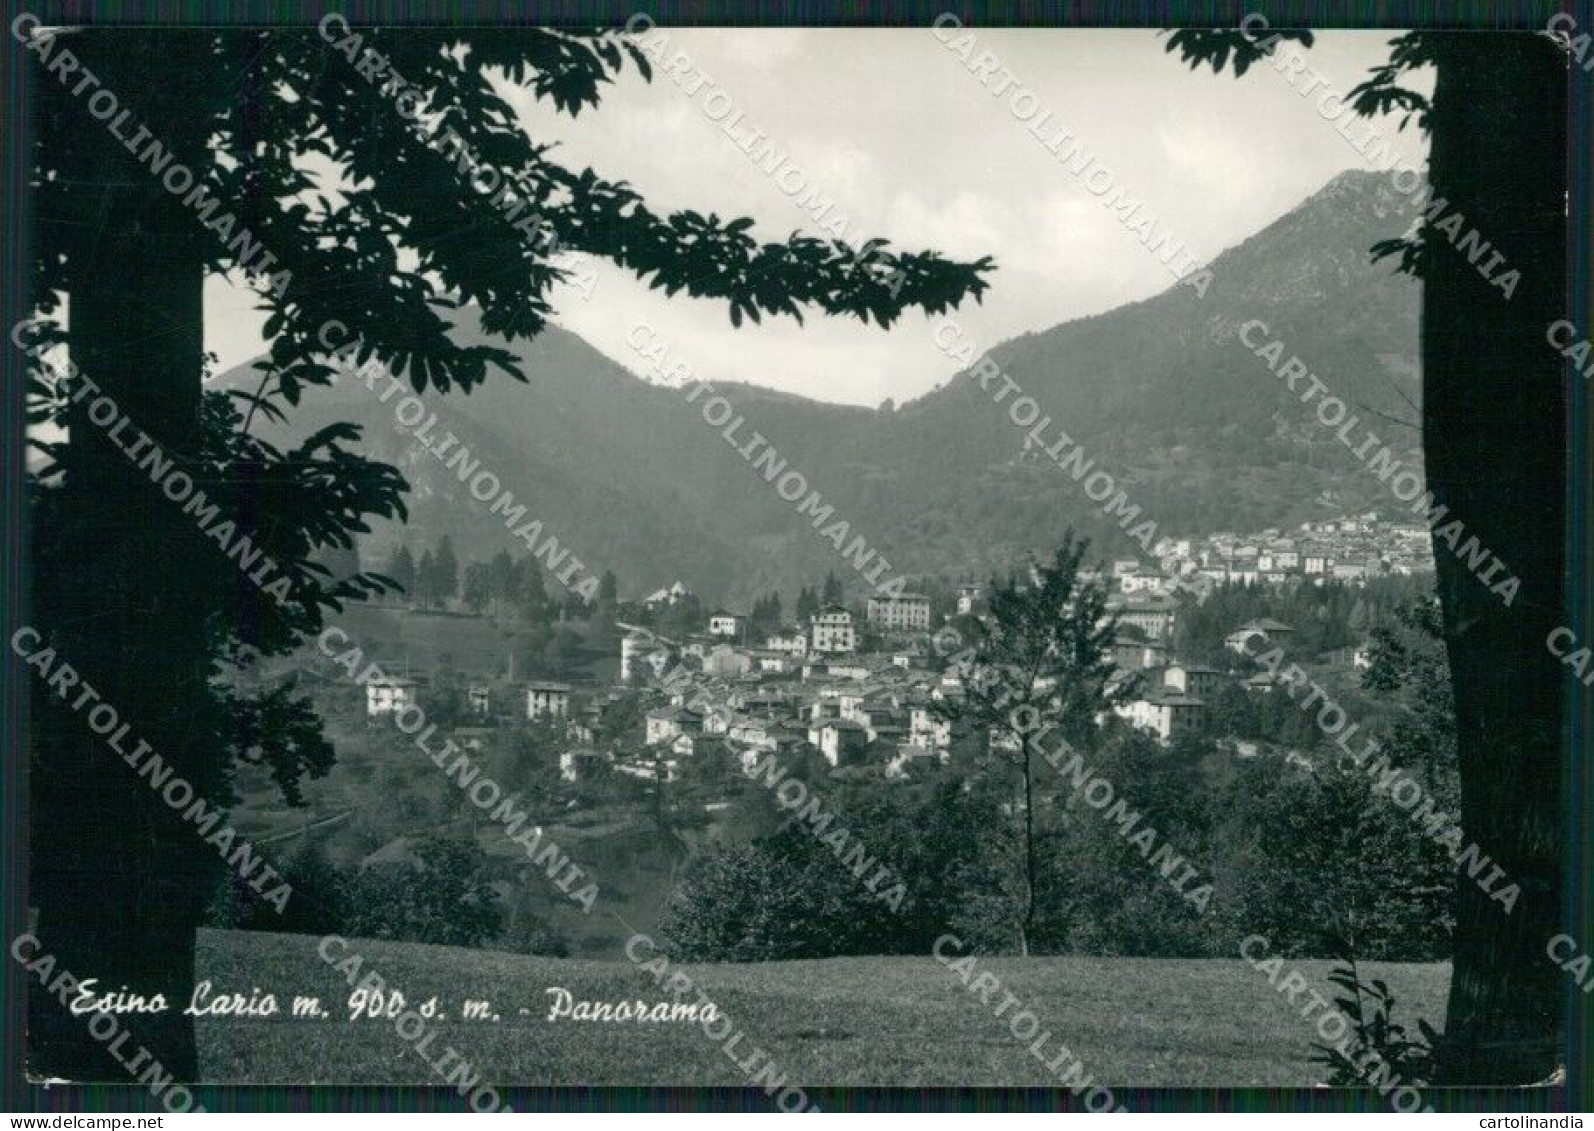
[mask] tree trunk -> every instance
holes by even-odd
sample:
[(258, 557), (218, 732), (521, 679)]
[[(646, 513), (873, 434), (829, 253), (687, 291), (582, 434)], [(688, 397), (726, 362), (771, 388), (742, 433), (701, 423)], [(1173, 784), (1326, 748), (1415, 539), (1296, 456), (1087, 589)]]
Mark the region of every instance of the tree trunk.
[(1450, 512), (1435, 530), (1458, 518), (1472, 536), (1506, 563), (1490, 580), (1495, 587), (1515, 573), (1522, 585), (1509, 607), (1476, 577), (1452, 547), (1436, 536), (1434, 547), (1457, 715), (1463, 832), (1506, 873), (1489, 887), (1497, 896), (1513, 882), (1521, 895), (1510, 912), (1483, 890), (1489, 871), (1474, 879), (1460, 870), (1454, 971), (1438, 1071), (1442, 1083), (1510, 1085), (1549, 1077), (1559, 1060), (1563, 977), (1545, 955), (1546, 941), (1561, 929), (1561, 742), (1563, 674), (1546, 648), (1546, 636), (1562, 620), (1566, 418), (1561, 360), (1545, 341), (1546, 326), (1564, 315), (1565, 57), (1538, 35), (1436, 34), (1437, 78), (1431, 114), (1433, 196), (1449, 202), (1439, 222), (1454, 214), (1507, 257), (1489, 276), (1499, 282), (1508, 270), (1521, 271), (1520, 282), (1509, 298), (1472, 263), (1430, 224), (1423, 307), (1424, 439), (1429, 487)]
[(1024, 794), (1025, 905), (1020, 930), (1020, 943), (1021, 955), (1028, 957), (1034, 932), (1036, 907), (1037, 866), (1035, 847), (1035, 837), (1032, 752), (1022, 733), (1018, 738), (1021, 744)]
[[(193, 992), (195, 930), (218, 876), (217, 852), (107, 742), (88, 727), (89, 711), (103, 701), (128, 728), (119, 745), (130, 754), (141, 738), (202, 797), (218, 797), (225, 773), (205, 683), (213, 670), (206, 618), (212, 613), (195, 519), (166, 497), (124, 449), (142, 431), (192, 473), (201, 398), (203, 260), (183, 203), (142, 170), (85, 114), (82, 136), (104, 142), (102, 207), (97, 231), (75, 271), (70, 297), (68, 350), (72, 361), (132, 422), (107, 431), (106, 405), (91, 393), (70, 409), (65, 481), (54, 499), (53, 537), (40, 539), (36, 617), (57, 652), (100, 696), (72, 710), (82, 684), (65, 701), (34, 678), (37, 729), (32, 749), (31, 891), (43, 947), (76, 979), (97, 979), (96, 991), (165, 996), (169, 1009), (158, 1016), (123, 1014), (117, 1019), (178, 1080), (194, 1080), (197, 1066), (192, 1019), (181, 1015)], [(76, 1080), (127, 1082), (128, 1070), (52, 995), (33, 985), (30, 1000), (30, 1073)], [(176, 144), (198, 145), (192, 129), (179, 128)], [(137, 1051), (130, 1042), (119, 1050), (123, 1062)]]

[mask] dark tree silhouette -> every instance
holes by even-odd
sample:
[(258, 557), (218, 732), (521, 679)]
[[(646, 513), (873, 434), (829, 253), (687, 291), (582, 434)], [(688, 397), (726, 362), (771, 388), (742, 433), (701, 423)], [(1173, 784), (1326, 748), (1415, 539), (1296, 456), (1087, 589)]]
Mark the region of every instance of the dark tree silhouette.
[(440, 542), (434, 559), (435, 577), (434, 587), (436, 600), (444, 607), (458, 595), (460, 578), (458, 560), (449, 537), (445, 534)]
[(483, 562), (471, 562), (466, 567), (463, 575), (462, 598), (471, 611), (478, 614), (487, 606), (491, 599), (491, 565)]
[(1098, 716), (1128, 696), (1126, 685), (1113, 686), (1112, 644), (1117, 630), (1117, 617), (1109, 611), (1101, 584), (1081, 581), (1078, 575), (1089, 545), (1069, 534), (1050, 562), (990, 586), (987, 618), (976, 623), (976, 637), (950, 661), (965, 682), (962, 699), (937, 700), (931, 707), (938, 716), (990, 739), (991, 762), (1017, 773), (1012, 810), (1016, 826), (1018, 907), (1012, 916), (1019, 953), (1028, 955), (1035, 938), (1040, 882), (1036, 827), (1040, 802), (1036, 768), (1037, 742), (1044, 733), (1047, 750), (1063, 739), (1077, 745), (1094, 746)]
[(439, 573), (436, 556), (430, 548), (423, 551), (416, 570), (416, 583), (414, 591), (417, 602), (424, 608), (433, 607), (440, 599)]
[[(1402, 111), (1430, 137), (1428, 181), (1446, 219), (1459, 214), (1521, 274), (1508, 296), (1431, 221), (1414, 240), (1376, 248), (1422, 279), (1423, 440), (1429, 489), (1441, 504), (1520, 578), (1520, 591), (1509, 603), (1480, 581), (1449, 545), (1434, 545), (1445, 642), (1456, 706), (1463, 832), (1520, 886), (1521, 896), (1509, 913), (1466, 876), (1459, 881), (1454, 971), (1436, 1073), (1442, 1083), (1519, 1084), (1545, 1080), (1557, 1067), (1564, 1024), (1561, 974), (1543, 957), (1546, 940), (1561, 930), (1561, 764), (1562, 676), (1544, 641), (1565, 615), (1562, 558), (1566, 496), (1564, 363), (1545, 343), (1545, 328), (1565, 312), (1567, 55), (1542, 34), (1420, 31), (1393, 38), (1389, 60), (1350, 93), (1361, 115)], [(1180, 31), (1167, 44), (1191, 64), (1244, 72), (1271, 51), (1270, 33)], [(1432, 101), (1399, 83), (1406, 72), (1428, 65), (1436, 71)], [(1281, 35), (1311, 43), (1310, 33), (1286, 32)]]
[(390, 578), (399, 589), (408, 594), (413, 592), (416, 584), (417, 568), (414, 558), (406, 546), (401, 543), (394, 551), (387, 573)]
[[(494, 368), (522, 378), (507, 348), (452, 340), (454, 310), (474, 303), (486, 333), (526, 340), (544, 327), (564, 250), (605, 259), (667, 292), (725, 300), (732, 321), (815, 311), (887, 325), (909, 307), (940, 312), (983, 292), (988, 261), (966, 264), (871, 244), (863, 257), (841, 242), (802, 237), (759, 243), (748, 220), (652, 211), (628, 185), (560, 164), (524, 131), (494, 83), (503, 80), (573, 115), (598, 104), (600, 88), (630, 61), (647, 77), (647, 59), (617, 31), (349, 29), (334, 17), (318, 30), (45, 29), (19, 21), (30, 120), (31, 302), (41, 319), (30, 344), (63, 343), (82, 380), (55, 381), (37, 365), (29, 374), (30, 419), (64, 428), (38, 481), (35, 618), (51, 643), (210, 804), (225, 805), (239, 743), (233, 673), (257, 656), (287, 651), (319, 629), (324, 611), (385, 588), (375, 575), (334, 582), (309, 563), (317, 549), (346, 548), (371, 515), (402, 516), (400, 476), (347, 450), (358, 430), (340, 424), (285, 452), (250, 436), (254, 416), (283, 420), (307, 391), (332, 382), (339, 364), (377, 360), (416, 390), (471, 390)], [(32, 888), (42, 940), (64, 969), (184, 1004), (192, 993), (195, 926), (225, 866), (194, 830), (55, 699), (40, 691), (32, 759)], [(291, 584), (283, 601), (263, 593), (86, 413), (82, 381), (92, 381), (282, 567)], [(226, 395), (203, 390), (203, 282), (213, 273), (250, 278), (267, 316), (259, 389)], [(120, 1079), (123, 1073), (77, 1019), (40, 993), (31, 997), (31, 1071), (71, 1079)], [(303, 710), (280, 700), (249, 735), (291, 771), (324, 769), (331, 750), (303, 746)], [(141, 1028), (139, 1038), (181, 1080), (197, 1074), (193, 1027), (178, 1007)], [(87, 99), (111, 91), (124, 114), (95, 118)]]

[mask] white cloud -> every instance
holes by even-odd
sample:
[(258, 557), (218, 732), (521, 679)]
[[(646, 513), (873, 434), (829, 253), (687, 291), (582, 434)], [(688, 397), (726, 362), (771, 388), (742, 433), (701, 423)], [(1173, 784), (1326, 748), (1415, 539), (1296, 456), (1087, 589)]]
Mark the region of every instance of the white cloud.
[[(1170, 284), (1168, 273), (1057, 160), (927, 29), (671, 29), (670, 52), (684, 51), (729, 94), (745, 125), (762, 129), (848, 222), (848, 239), (887, 235), (900, 250), (936, 249), (964, 259), (990, 254), (1000, 266), (984, 305), (966, 304), (958, 315), (970, 336), (983, 344), (1146, 297)], [(979, 30), (980, 48), (993, 50), (1113, 173), (1116, 182), (1180, 242), (1206, 255), (1236, 244), (1361, 158), (1279, 75), (1260, 67), (1241, 80), (1186, 69), (1150, 30)], [(720, 303), (666, 300), (601, 263), (602, 281), (590, 303), (560, 297), (561, 318), (612, 356), (624, 355), (623, 333), (639, 316), (657, 324), (721, 379), (736, 378), (839, 401), (874, 403), (887, 394), (899, 400), (936, 385), (954, 366), (929, 344), (924, 317), (911, 314), (890, 334), (846, 320), (811, 316), (802, 328), (787, 319), (734, 331)], [(559, 143), (556, 158), (632, 184), (657, 211), (686, 208), (753, 217), (763, 238), (779, 238), (814, 221), (702, 113), (702, 92), (694, 98), (657, 70), (651, 85), (629, 70), (603, 92), (603, 105), (573, 120), (517, 91), (514, 98), (535, 138)], [(1388, 33), (1325, 33), (1313, 49), (1314, 65), (1345, 90), (1387, 54)], [(258, 322), (236, 304), (207, 322), (207, 338), (237, 354), (258, 350)], [(1424, 146), (1408, 130), (1399, 143), (1420, 158)]]

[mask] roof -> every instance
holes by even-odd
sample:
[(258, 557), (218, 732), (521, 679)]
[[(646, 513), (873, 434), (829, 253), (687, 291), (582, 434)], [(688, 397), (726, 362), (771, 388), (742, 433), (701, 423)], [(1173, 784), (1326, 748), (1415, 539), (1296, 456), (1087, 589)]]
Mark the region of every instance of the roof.
[(560, 693), (568, 693), (573, 690), (572, 686), (564, 683), (548, 681), (534, 681), (526, 684), (526, 691), (531, 692)]
[(649, 712), (646, 717), (650, 719), (667, 720), (682, 722), (700, 722), (704, 716), (693, 708), (684, 707), (669, 707), (657, 708)]
[(1128, 613), (1145, 613), (1149, 612), (1164, 613), (1169, 613), (1174, 611), (1176, 607), (1171, 599), (1158, 596), (1151, 596), (1125, 601), (1120, 604), (1113, 604), (1109, 606), (1112, 610)]
[(1183, 706), (1206, 706), (1205, 700), (1164, 689), (1158, 689), (1146, 695), (1145, 700), (1153, 705), (1174, 707)]

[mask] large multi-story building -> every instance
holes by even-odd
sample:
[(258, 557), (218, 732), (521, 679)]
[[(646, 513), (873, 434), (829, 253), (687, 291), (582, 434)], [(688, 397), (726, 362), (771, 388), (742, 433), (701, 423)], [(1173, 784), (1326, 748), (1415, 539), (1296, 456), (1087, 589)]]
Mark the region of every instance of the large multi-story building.
[(928, 597), (920, 594), (904, 593), (897, 595), (870, 596), (867, 605), (867, 619), (872, 626), (887, 631), (927, 630), (930, 625), (930, 603)]
[(1176, 612), (1176, 604), (1165, 596), (1143, 596), (1130, 601), (1110, 602), (1110, 606), (1117, 614), (1121, 624), (1131, 625), (1142, 631), (1149, 639), (1160, 640), (1172, 636)]
[(1224, 674), (1216, 668), (1184, 663), (1169, 664), (1163, 674), (1164, 686), (1177, 691), (1184, 695), (1206, 700), (1216, 695), (1225, 679)]
[(841, 606), (827, 606), (813, 617), (811, 628), (811, 651), (823, 654), (850, 653), (855, 651), (857, 642), (856, 633), (851, 613)]
[(771, 651), (796, 656), (806, 655), (809, 644), (807, 635), (799, 629), (788, 631), (781, 629), (768, 636), (765, 641), (765, 648)]

